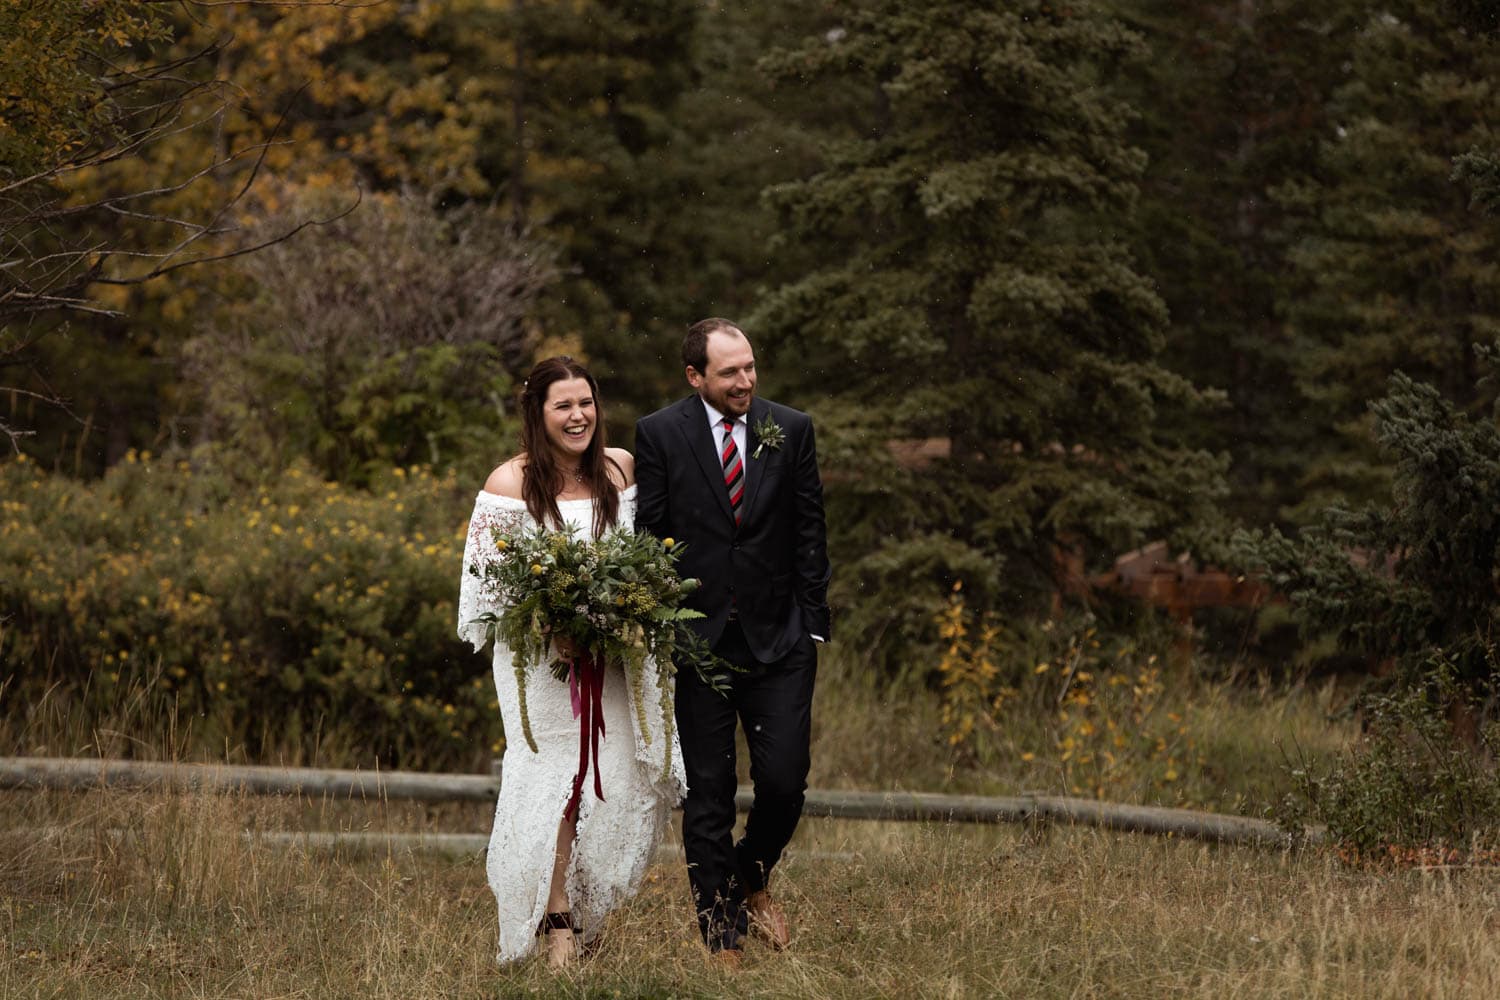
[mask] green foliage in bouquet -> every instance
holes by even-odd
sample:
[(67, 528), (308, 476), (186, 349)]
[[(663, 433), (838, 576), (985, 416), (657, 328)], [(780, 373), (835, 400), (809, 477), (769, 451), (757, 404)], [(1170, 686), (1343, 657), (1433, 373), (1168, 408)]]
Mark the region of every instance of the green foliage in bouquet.
[(495, 545), (503, 557), (483, 567), (471, 566), (468, 571), (481, 577), (487, 590), (506, 606), (498, 616), (490, 612), (475, 619), (486, 624), (490, 638), (512, 650), (523, 731), (528, 746), (536, 752), (525, 701), (526, 672), (546, 660), (557, 678), (567, 680), (568, 661), (549, 658), (552, 638), (563, 637), (600, 660), (621, 662), (631, 681), (632, 697), (641, 732), (649, 742), (642, 682), (647, 665), (656, 670), (664, 733), (663, 758), (669, 767), (673, 712), (671, 697), (674, 659), (702, 666), (709, 657), (695, 636), (678, 625), (704, 615), (680, 604), (699, 585), (697, 580), (680, 578), (674, 566), (684, 547), (670, 540), (619, 530), (609, 531), (596, 540), (579, 539), (568, 533), (533, 527), (515, 531), (495, 530)]

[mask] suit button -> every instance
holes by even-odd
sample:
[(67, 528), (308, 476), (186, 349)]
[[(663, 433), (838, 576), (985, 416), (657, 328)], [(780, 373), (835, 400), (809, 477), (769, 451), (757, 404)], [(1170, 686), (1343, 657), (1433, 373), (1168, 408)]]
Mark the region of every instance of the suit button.
[(734, 542), (731, 546), (733, 550), (739, 550), (741, 546), (739, 542)]

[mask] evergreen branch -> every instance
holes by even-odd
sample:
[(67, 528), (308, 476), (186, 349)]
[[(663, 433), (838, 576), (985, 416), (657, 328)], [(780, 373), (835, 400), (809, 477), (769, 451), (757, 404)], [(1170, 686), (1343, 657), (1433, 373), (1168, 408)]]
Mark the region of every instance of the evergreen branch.
[(1485, 153), (1476, 148), (1455, 158), (1451, 179), (1466, 182), (1471, 190), (1471, 205), (1488, 214), (1500, 214), (1500, 152)]

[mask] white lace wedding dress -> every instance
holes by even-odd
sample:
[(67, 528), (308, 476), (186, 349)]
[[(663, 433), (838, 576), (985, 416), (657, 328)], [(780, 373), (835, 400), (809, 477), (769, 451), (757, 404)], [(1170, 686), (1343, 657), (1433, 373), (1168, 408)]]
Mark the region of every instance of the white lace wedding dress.
[[(538, 753), (527, 747), (519, 717), (516, 676), (509, 648), (496, 644), (492, 665), (506, 737), (501, 786), (487, 856), (487, 874), (499, 911), (499, 961), (510, 962), (527, 956), (537, 944), (536, 933), (544, 914), (553, 865), (557, 828), (570, 794), (579, 759), (579, 724), (573, 717), (569, 686), (553, 678), (545, 667), (535, 667), (527, 673), (527, 712)], [(617, 664), (607, 670), (602, 697), (606, 731), (595, 766), (600, 770), (605, 801), (595, 798), (592, 774), (586, 779), (580, 800), (577, 837), (567, 875), (567, 892), (575, 924), (587, 942), (597, 935), (607, 914), (636, 893), (662, 836), (670, 808), (680, 800), (685, 788), (679, 747), (672, 738), (670, 772), (665, 774), (662, 723), (653, 671), (647, 669), (644, 695), (650, 739), (640, 731), (623, 670)], [(471, 624), (480, 613), (501, 611), (495, 597), (470, 570), (500, 558), (490, 532), (495, 526), (511, 530), (535, 524), (522, 501), (482, 492), (477, 497), (465, 548), (458, 618), (458, 635), (482, 651), (484, 627)], [(575, 535), (591, 531), (593, 500), (561, 501), (558, 510)], [(622, 491), (618, 523), (628, 528), (634, 521), (635, 487)]]

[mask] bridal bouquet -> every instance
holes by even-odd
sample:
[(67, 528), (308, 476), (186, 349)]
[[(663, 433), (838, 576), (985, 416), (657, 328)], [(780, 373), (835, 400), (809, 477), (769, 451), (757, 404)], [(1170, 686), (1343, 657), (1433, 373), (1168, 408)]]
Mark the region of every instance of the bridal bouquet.
[[(642, 533), (614, 530), (593, 541), (535, 526), (512, 531), (495, 528), (494, 543), (503, 558), (469, 571), (483, 578), (486, 588), (506, 605), (502, 613), (480, 615), (489, 636), (512, 649), (523, 731), (528, 747), (537, 752), (525, 703), (526, 671), (548, 658), (552, 639), (563, 636), (585, 653), (578, 661), (554, 660), (548, 665), (554, 676), (573, 685), (575, 716), (598, 710), (604, 662), (621, 662), (630, 678), (635, 710), (643, 738), (650, 743), (642, 681), (646, 669), (655, 669), (665, 738), (664, 757), (669, 768), (673, 717), (670, 680), (675, 671), (674, 657), (696, 662), (704, 656), (679, 624), (704, 615), (682, 606), (682, 599), (699, 585), (697, 580), (680, 578), (674, 566), (683, 546)], [(602, 732), (602, 715), (592, 727)]]

